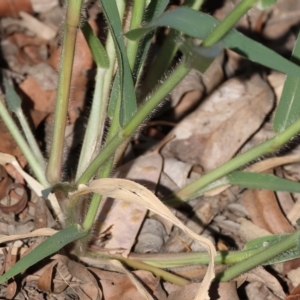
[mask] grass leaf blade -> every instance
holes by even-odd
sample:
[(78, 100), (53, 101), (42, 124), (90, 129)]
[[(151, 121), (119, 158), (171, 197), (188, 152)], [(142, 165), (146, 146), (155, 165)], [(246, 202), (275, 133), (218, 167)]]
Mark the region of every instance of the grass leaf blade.
[[(137, 78), (140, 71), (145, 60), (154, 34), (154, 31), (148, 33), (142, 38), (140, 42), (139, 49), (142, 49), (138, 55), (138, 57), (134, 66), (133, 73), (133, 78)], [(144, 18), (144, 22), (149, 22), (151, 21), (162, 14), (166, 8), (169, 2), (169, 0), (154, 0), (156, 1), (151, 1), (146, 10)]]
[(31, 266), (35, 264), (50, 255), (58, 251), (71, 242), (84, 237), (88, 233), (85, 231), (81, 231), (78, 225), (74, 225), (56, 233), (52, 236), (48, 238), (29, 253), (21, 259), (14, 265), (5, 273), (0, 277), (0, 284), (4, 283), (11, 278), (17, 275)]
[(234, 185), (238, 185), (245, 188), (256, 189), (266, 189), (276, 191), (280, 191), (293, 192), (300, 193), (300, 183), (281, 178), (273, 175), (263, 173), (241, 172), (237, 171), (230, 174), (226, 177), (229, 183)]
[(14, 89), (9, 83), (7, 79), (4, 77), (3, 76), (4, 87), (5, 85), (6, 97), (6, 102), (9, 110), (13, 112), (15, 112), (21, 109), (21, 100), (19, 96)]
[(104, 47), (101, 43), (97, 36), (95, 34), (92, 28), (88, 22), (86, 21), (81, 28), (83, 34), (89, 47), (92, 54), (94, 60), (97, 65), (97, 67), (101, 67), (107, 69), (109, 66), (109, 59), (106, 51)]
[(120, 20), (118, 11), (117, 6), (114, 0), (99, 0), (103, 9), (104, 14), (107, 20), (107, 23), (112, 34), (117, 52), (118, 68), (120, 78), (120, 82), (121, 98), (122, 99), (120, 117), (120, 123), (122, 127), (129, 122), (129, 121), (136, 112), (137, 110), (137, 104), (135, 92), (132, 75), (127, 57), (125, 45), (123, 37), (122, 25)]
[[(294, 122), (300, 117), (300, 103), (299, 99), (300, 91), (300, 78), (298, 75), (297, 77), (289, 74), (286, 78), (283, 89), (281, 97), (279, 104), (276, 109), (273, 125), (274, 131), (278, 133), (284, 130)], [(291, 60), (296, 63), (300, 58), (300, 35), (299, 33), (293, 52)]]
[[(162, 26), (167, 26), (175, 29), (195, 38), (203, 39), (210, 34), (210, 32), (221, 22), (216, 19), (206, 14), (191, 9), (186, 7), (181, 7), (174, 10), (166, 12), (158, 18), (141, 28), (130, 31), (125, 35), (130, 39), (138, 39), (145, 34), (157, 27)], [(300, 76), (300, 69), (297, 65), (278, 54), (272, 50), (238, 32), (237, 30), (232, 29), (222, 40), (225, 46), (255, 62), (278, 71), (296, 76)]]

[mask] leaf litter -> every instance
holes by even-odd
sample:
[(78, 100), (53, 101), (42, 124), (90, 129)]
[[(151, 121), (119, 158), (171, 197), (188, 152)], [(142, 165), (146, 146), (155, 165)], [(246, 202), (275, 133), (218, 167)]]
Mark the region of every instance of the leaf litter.
[[(135, 159), (115, 169), (115, 177), (126, 178), (142, 184), (162, 198), (210, 170), (227, 161), (238, 153), (270, 137), (268, 130), (271, 120), (271, 114), (280, 96), (285, 77), (281, 74), (263, 69), (246, 61), (229, 50), (218, 58), (205, 77), (193, 70), (171, 94), (169, 106), (157, 113), (151, 125), (132, 140), (130, 156)], [(155, 196), (143, 187), (128, 181), (116, 178), (105, 181), (105, 192), (96, 180), (77, 192), (82, 193), (94, 190), (120, 199), (118, 209), (111, 205), (108, 215), (113, 214), (112, 219), (99, 217), (93, 233), (95, 245), (98, 236), (106, 237), (100, 244), (104, 251), (128, 256), (133, 251), (146, 223), (157, 224), (164, 229), (163, 233), (155, 231), (150, 234), (160, 238), (151, 240), (158, 252), (185, 252), (198, 250), (202, 247), (193, 240), (201, 235), (200, 242), (208, 246), (212, 256), (215, 249), (242, 249), (247, 240), (273, 232), (284, 233), (293, 231), (300, 214), (300, 199), (298, 194), (283, 194), (260, 190), (246, 190), (228, 186), (213, 190), (179, 208), (168, 210), (158, 202), (159, 208), (153, 208), (154, 203), (144, 200), (159, 201)], [(119, 264), (110, 271), (104, 270), (104, 266), (116, 263), (107, 261), (102, 267), (89, 267), (68, 257), (67, 248), (65, 256), (54, 255), (35, 270), (30, 270), (1, 289), (1, 296), (12, 299), (40, 297), (44, 292), (51, 293), (44, 299), (156, 299), (193, 299), (201, 286), (204, 299), (214, 272), (212, 263), (208, 273), (206, 267), (171, 271), (198, 281), (182, 287), (161, 280), (147, 271), (129, 271)], [(59, 34), (57, 25), (61, 22), (61, 9), (56, 1), (47, 1), (48, 10), (39, 11), (35, 0), (33, 5), (21, 13), (22, 20), (16, 19), (18, 12), (8, 11), (0, 23), (4, 33), (1, 43), (6, 68), (21, 94), (25, 111), (35, 131), (39, 143), (45, 148), (50, 134), (55, 95), (57, 59), (59, 48), (56, 38)], [(60, 206), (52, 194), (47, 206), (40, 200), (42, 187), (24, 169), (26, 161), (1, 122), (2, 137), (0, 162), (9, 174), (2, 175), (0, 183), (2, 199), (6, 197), (7, 181), (21, 183), (30, 189), (28, 202), (22, 211), (14, 211), (0, 217), (2, 269), (9, 268), (17, 259), (16, 253), (23, 255), (44, 237), (52, 235), (60, 228), (58, 222), (53, 222), (53, 216), (62, 225), (65, 221)], [(299, 265), (285, 263), (274, 266), (273, 270), (260, 268), (240, 276), (237, 281), (218, 285), (213, 284), (209, 293), (210, 299), (291, 299), (299, 287)], [(241, 32), (253, 34), (269, 47), (285, 55), (292, 52), (299, 27), (300, 6), (297, 0), (280, 1), (264, 13), (253, 8), (236, 26)], [(86, 96), (89, 91), (89, 81), (93, 74), (93, 63), (89, 52), (83, 40), (79, 40), (70, 108), (68, 114), (71, 135), (79, 118), (87, 107)], [(247, 167), (249, 171), (256, 172), (266, 171), (278, 174), (283, 178), (299, 180), (299, 148), (297, 144), (286, 156), (269, 158)], [(218, 8), (205, 3), (206, 10), (221, 20), (237, 1), (227, 0)], [(80, 142), (79, 134), (73, 134), (67, 153), (75, 153)], [(160, 154), (152, 150), (163, 138), (168, 139), (169, 134), (176, 136), (165, 144)], [(129, 203), (132, 198), (145, 202), (143, 206)], [(34, 30), (34, 21), (44, 27), (43, 32)], [(99, 14), (99, 8), (91, 7), (91, 15)], [(170, 133), (166, 121), (176, 124)], [(66, 167), (73, 162), (66, 158)], [(155, 213), (150, 213), (144, 208), (153, 209)], [(160, 217), (159, 213), (167, 217), (167, 221)], [(173, 221), (180, 229), (172, 226)], [(143, 153), (143, 146), (149, 152)]]

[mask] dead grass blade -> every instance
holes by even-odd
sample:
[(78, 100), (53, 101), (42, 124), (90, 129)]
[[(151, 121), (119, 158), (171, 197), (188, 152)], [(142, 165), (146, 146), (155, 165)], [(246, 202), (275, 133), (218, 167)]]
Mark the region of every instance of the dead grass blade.
[(51, 228), (41, 228), (39, 229), (38, 229), (29, 233), (17, 235), (5, 236), (0, 237), (0, 244), (16, 240), (25, 239), (33, 237), (44, 236), (51, 236), (57, 232), (58, 231)]
[(213, 259), (216, 254), (216, 250), (211, 241), (206, 238), (200, 236), (193, 232), (177, 219), (165, 205), (151, 192), (143, 186), (132, 181), (115, 178), (102, 178), (104, 179), (93, 180), (88, 186), (84, 185), (79, 185), (77, 192), (71, 193), (70, 197), (75, 197), (93, 192), (108, 197), (121, 199), (125, 201), (137, 203), (170, 221), (181, 229), (194, 239), (200, 242), (207, 250), (210, 256), (210, 263), (206, 274), (200, 287), (197, 295), (195, 299), (200, 300), (209, 299), (208, 292), (211, 282), (215, 275), (214, 268), (214, 263)]

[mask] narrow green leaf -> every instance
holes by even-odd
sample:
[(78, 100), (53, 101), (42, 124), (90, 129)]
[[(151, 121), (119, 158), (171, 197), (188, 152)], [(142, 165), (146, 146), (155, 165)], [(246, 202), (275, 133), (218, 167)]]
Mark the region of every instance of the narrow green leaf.
[(249, 241), (245, 244), (245, 249), (250, 250), (265, 247), (271, 245), (273, 245), (285, 238), (291, 235), (293, 233), (286, 233), (284, 234), (276, 234), (259, 237)]
[(94, 60), (98, 67), (101, 67), (107, 69), (109, 66), (109, 59), (106, 51), (104, 47), (101, 43), (97, 36), (95, 34), (92, 28), (88, 22), (86, 21), (81, 28), (82, 31), (87, 42), (91, 52)]
[(147, 7), (144, 20), (146, 22), (148, 22), (161, 15), (164, 11), (169, 3), (169, 0), (152, 0)]
[(56, 252), (61, 249), (68, 244), (76, 240), (84, 237), (87, 233), (87, 231), (82, 231), (79, 229), (79, 225), (74, 225), (58, 232), (52, 236), (48, 238), (15, 264), (5, 273), (0, 277), (0, 284), (1, 284), (25, 270), (50, 255)]
[[(135, 78), (136, 79), (145, 60), (154, 34), (154, 29), (151, 33), (151, 31), (143, 37), (139, 44), (139, 49), (141, 49), (136, 60), (136, 62), (133, 71), (133, 78)], [(166, 8), (169, 2), (169, 0), (152, 0), (148, 6), (147, 7), (143, 22), (149, 22), (151, 21), (162, 14)]]
[[(214, 27), (218, 25), (220, 21), (206, 14), (191, 9), (186, 7), (181, 7), (174, 10), (166, 12), (158, 18), (141, 28), (130, 31), (125, 35), (130, 39), (138, 39), (155, 28), (161, 26), (167, 26), (175, 29), (195, 38), (203, 39), (210, 34)], [(270, 68), (289, 74), (300, 77), (300, 69), (297, 65), (257, 42), (256, 42), (233, 29), (232, 28), (222, 41), (225, 46), (255, 62)]]
[(6, 92), (6, 102), (9, 110), (13, 112), (16, 116), (18, 119), (20, 125), (26, 138), (28, 145), (31, 149), (34, 156), (40, 167), (44, 172), (46, 168), (46, 163), (42, 153), (36, 140), (28, 123), (21, 106), (21, 100), (19, 96), (14, 89), (9, 83), (6, 78), (3, 78)]
[(300, 183), (284, 179), (273, 175), (261, 173), (241, 172), (237, 171), (230, 174), (226, 177), (229, 183), (233, 185), (238, 185), (245, 188), (256, 189), (266, 189), (276, 191), (280, 191), (293, 192), (300, 193)]
[(15, 112), (21, 109), (21, 100), (19, 96), (14, 89), (9, 83), (7, 79), (4, 77), (3, 76), (4, 87), (5, 85), (6, 97), (6, 102), (9, 110), (13, 112)]
[[(264, 248), (268, 246), (274, 245), (284, 239), (292, 235), (292, 233), (288, 233), (284, 234), (277, 234), (260, 237), (255, 239), (251, 240), (245, 244), (245, 249), (248, 250), (259, 249), (260, 247), (263, 252)], [(271, 259), (262, 264), (265, 265), (270, 265), (279, 263), (287, 261), (298, 258), (300, 257), (300, 250), (297, 245), (289, 250), (282, 253), (272, 259)]]
[(299, 258), (300, 257), (300, 253), (298, 248), (296, 247), (294, 248), (293, 248), (280, 254), (272, 259), (271, 259), (266, 262), (262, 264), (264, 265), (271, 265), (280, 263), (288, 261)]
[(118, 70), (120, 78), (121, 101), (120, 123), (122, 127), (126, 125), (132, 117), (136, 113), (137, 109), (137, 105), (135, 91), (131, 72), (126, 52), (124, 41), (124, 35), (122, 30), (122, 26), (115, 0), (99, 0), (102, 6), (103, 11), (108, 25), (113, 37), (116, 49), (118, 64)]
[[(300, 77), (288, 74), (286, 77), (280, 101), (278, 106), (276, 110), (274, 119), (273, 126), (275, 132), (280, 132), (284, 130), (294, 122), (300, 117), (300, 103), (299, 99), (300, 93)], [(300, 34), (299, 34), (292, 54), (291, 61), (299, 64), (300, 54)]]
[(107, 113), (108, 117), (112, 120), (112, 119), (115, 115), (117, 109), (118, 110), (120, 106), (119, 99), (119, 87), (120, 83), (119, 74), (116, 74), (112, 87), (110, 97)]

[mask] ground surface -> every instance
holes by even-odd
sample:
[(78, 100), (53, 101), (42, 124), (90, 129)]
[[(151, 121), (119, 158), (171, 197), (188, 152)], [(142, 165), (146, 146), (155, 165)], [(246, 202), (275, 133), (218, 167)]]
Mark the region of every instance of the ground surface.
[[(172, 92), (164, 108), (155, 115), (129, 145), (121, 165), (115, 169), (114, 176), (132, 179), (145, 185), (160, 197), (167, 195), (232, 158), (236, 154), (252, 147), (274, 135), (271, 126), (272, 114), (280, 97), (285, 78), (283, 74), (264, 69), (227, 50), (214, 63), (205, 76), (193, 70)], [(16, 90), (22, 98), (22, 106), (41, 147), (46, 154), (51, 139), (52, 121), (56, 89), (59, 47), (63, 10), (55, 0), (33, 7), (25, 1), (18, 0), (18, 9), (24, 1), (24, 13), (19, 13), (17, 7), (0, 5), (0, 24), (1, 32), (0, 65), (6, 76), (14, 82)], [(270, 233), (281, 233), (292, 232), (300, 215), (298, 194), (260, 190), (247, 190), (229, 186), (221, 190), (214, 190), (190, 201), (182, 208), (172, 210), (183, 223), (195, 232), (209, 238), (219, 250), (241, 249), (248, 240)], [(144, 299), (128, 275), (117, 266), (102, 260), (74, 260), (67, 256), (67, 252), (61, 252), (0, 287), (0, 299), (13, 299)], [(95, 227), (92, 247), (97, 250), (105, 248), (140, 253), (203, 251), (202, 246), (195, 242), (184, 233), (155, 214), (146, 215), (146, 210), (117, 201), (112, 204), (103, 204), (102, 208), (107, 214), (100, 213)], [(37, 196), (28, 187), (23, 177), (10, 165), (0, 166), (1, 177), (0, 186), (0, 235), (7, 236), (22, 234), (48, 227), (58, 229), (58, 225), (43, 198)], [(299, 299), (300, 270), (299, 259), (270, 267), (256, 269), (239, 277), (237, 281), (212, 286), (211, 299)], [(294, 46), (300, 26), (300, 2), (296, 0), (282, 0), (264, 13), (254, 8), (238, 23), (236, 28), (283, 55), (289, 57)], [(66, 134), (65, 180), (72, 178), (80, 146), (82, 133), (87, 116), (95, 69), (91, 55), (83, 37), (79, 35)], [(205, 266), (197, 266), (170, 271), (194, 282), (182, 287), (163, 281), (146, 271), (134, 271), (135, 276), (156, 299), (193, 299), (206, 270)], [(286, 160), (278, 163), (276, 154), (269, 159), (268, 172), (284, 178), (299, 180), (300, 151), (296, 140), (285, 152)], [(43, 234), (37, 237), (2, 243), (3, 272), (13, 265), (20, 255), (44, 239)], [(0, 152), (14, 155), (27, 173), (26, 160), (16, 145), (2, 121), (0, 120), (1, 143)], [(234, 0), (214, 1), (213, 5), (205, 3), (203, 10), (222, 20), (238, 1)], [(88, 12), (91, 24), (101, 32), (102, 28), (96, 21), (101, 14), (101, 9), (96, 5), (92, 5)], [(7, 192), (12, 195), (13, 206), (8, 203)], [(32, 18), (40, 23), (34, 26)], [(159, 37), (156, 46), (160, 47)]]

